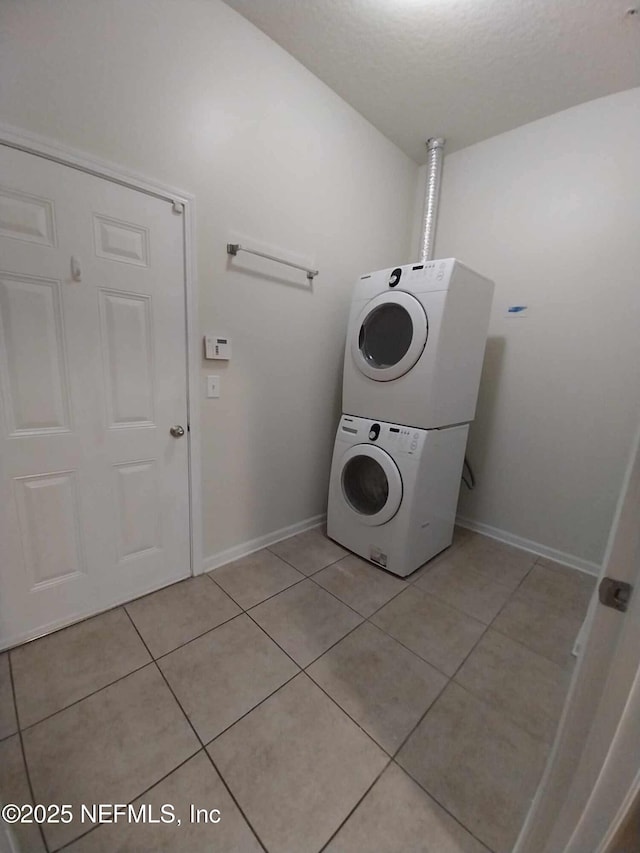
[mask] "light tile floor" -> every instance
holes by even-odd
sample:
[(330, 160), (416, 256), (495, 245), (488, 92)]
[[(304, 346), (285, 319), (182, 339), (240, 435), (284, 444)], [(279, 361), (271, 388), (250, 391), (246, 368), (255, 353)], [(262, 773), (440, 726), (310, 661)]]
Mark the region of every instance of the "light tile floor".
[[(572, 666), (571, 648), (595, 585), (591, 577), (464, 530), (457, 530), (452, 547), (406, 579), (396, 578), (347, 553), (316, 528), (205, 575), (179, 583), (0, 656), (0, 796), (6, 802), (71, 804), (74, 821), (21, 826), (17, 831), (25, 852), (68, 850), (74, 853), (148, 851), (313, 853), (324, 849), (333, 853), (509, 853), (539, 781), (561, 711)], [(118, 821), (96, 825), (80, 805), (130, 803), (134, 814), (157, 822)], [(191, 807), (206, 811), (210, 820), (192, 821)]]

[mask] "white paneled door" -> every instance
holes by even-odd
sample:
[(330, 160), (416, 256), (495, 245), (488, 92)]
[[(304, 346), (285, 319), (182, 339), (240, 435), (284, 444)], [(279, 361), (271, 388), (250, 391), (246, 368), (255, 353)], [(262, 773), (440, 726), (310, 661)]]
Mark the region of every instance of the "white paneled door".
[[(12, 644), (186, 576), (190, 573), (183, 221), (170, 202), (0, 144), (0, 539), (0, 648)], [(185, 435), (174, 437), (169, 430), (180, 425)]]

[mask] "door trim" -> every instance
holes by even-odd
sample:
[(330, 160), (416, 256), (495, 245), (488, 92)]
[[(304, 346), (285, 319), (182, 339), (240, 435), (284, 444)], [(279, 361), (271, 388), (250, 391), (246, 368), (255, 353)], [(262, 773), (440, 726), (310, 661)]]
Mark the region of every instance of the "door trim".
[(544, 774), (514, 849), (514, 853), (540, 853), (550, 851), (605, 851), (640, 786), (635, 747), (640, 731), (640, 632), (639, 609), (640, 571), (637, 558), (640, 546), (637, 518), (640, 505), (640, 427), (637, 431), (613, 522), (600, 577), (608, 573), (632, 583), (636, 588), (626, 615), (601, 606), (596, 595), (592, 599), (587, 616), (584, 644), (572, 680), (556, 737)]
[[(41, 157), (169, 202), (183, 204), (184, 286), (186, 322), (187, 408), (189, 426), (188, 447), (189, 512), (191, 576), (204, 573), (202, 534), (201, 446), (200, 411), (199, 399), (200, 387), (198, 366), (200, 357), (198, 311), (195, 214), (195, 196), (111, 162), (71, 147), (49, 138), (0, 122), (0, 144)], [(64, 625), (57, 625), (48, 629), (55, 630)]]

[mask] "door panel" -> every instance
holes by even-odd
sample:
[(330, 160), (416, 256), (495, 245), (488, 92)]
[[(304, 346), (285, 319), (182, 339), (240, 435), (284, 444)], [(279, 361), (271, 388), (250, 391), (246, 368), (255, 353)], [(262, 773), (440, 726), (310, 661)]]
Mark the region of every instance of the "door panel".
[(49, 246), (55, 246), (55, 235), (52, 203), (48, 200), (0, 187), (0, 235), (30, 242), (38, 243)]
[(173, 424), (187, 425), (183, 222), (170, 203), (35, 156), (0, 146), (0, 382), (2, 441), (0, 448), (0, 537), (4, 553), (0, 573), (0, 647), (9, 645), (189, 575), (188, 438), (176, 439), (168, 431)]
[(37, 431), (65, 431), (69, 429), (69, 408), (59, 282), (4, 273), (0, 277), (0, 322), (2, 330), (1, 372), (8, 432), (12, 435)]
[(32, 590), (54, 581), (86, 573), (82, 544), (82, 526), (80, 522), (79, 504), (76, 471), (54, 473), (14, 479), (14, 492), (18, 506), (21, 539), (25, 563)]
[(102, 346), (105, 371), (106, 401), (108, 416), (108, 425), (112, 428), (131, 426), (154, 425), (153, 353), (152, 338), (151, 301), (150, 296), (101, 290), (99, 294), (99, 308), (101, 320)]

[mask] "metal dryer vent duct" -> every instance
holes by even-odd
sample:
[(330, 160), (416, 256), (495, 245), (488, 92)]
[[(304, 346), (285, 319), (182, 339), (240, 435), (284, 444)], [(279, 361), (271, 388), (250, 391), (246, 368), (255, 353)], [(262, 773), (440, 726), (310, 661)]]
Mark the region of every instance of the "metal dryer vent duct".
[(441, 138), (430, 138), (426, 143), (428, 152), (427, 171), (425, 190), (424, 217), (421, 245), (420, 264), (433, 259), (434, 251), (438, 209), (445, 139)]

